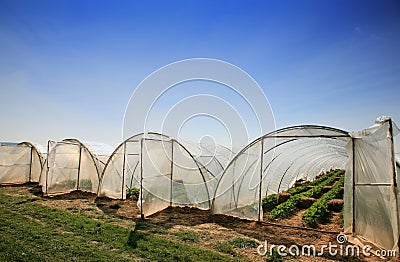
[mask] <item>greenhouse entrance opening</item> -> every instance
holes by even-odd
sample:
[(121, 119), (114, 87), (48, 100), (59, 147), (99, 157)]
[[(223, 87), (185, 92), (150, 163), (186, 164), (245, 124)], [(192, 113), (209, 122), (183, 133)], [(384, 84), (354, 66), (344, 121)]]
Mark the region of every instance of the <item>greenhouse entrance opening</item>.
[(274, 131), (257, 139), (240, 151), (226, 168), (218, 184), (213, 201), (212, 214), (225, 214), (262, 222), (264, 213), (262, 207), (262, 199), (267, 195), (279, 193), (292, 187), (297, 179), (312, 180), (324, 170), (337, 169), (344, 169), (347, 159), (346, 146), (351, 137), (346, 131), (320, 126), (295, 126)]

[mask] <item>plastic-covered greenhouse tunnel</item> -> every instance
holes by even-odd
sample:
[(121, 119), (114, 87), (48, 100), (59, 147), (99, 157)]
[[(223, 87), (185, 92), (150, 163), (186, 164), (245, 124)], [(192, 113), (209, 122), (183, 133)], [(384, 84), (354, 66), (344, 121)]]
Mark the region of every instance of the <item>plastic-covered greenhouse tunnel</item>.
[(395, 124), (388, 118), (382, 117), (376, 121), (375, 125), (361, 132), (351, 133), (342, 130), (321, 126), (295, 126), (274, 131), (259, 138), (241, 150), (230, 163), (225, 170), (219, 181), (215, 191), (212, 207), (212, 214), (223, 214), (262, 222), (264, 213), (262, 206), (262, 199), (268, 195), (279, 193), (292, 187), (296, 180), (300, 178), (307, 180), (313, 180), (322, 170), (337, 169), (346, 169), (344, 193), (344, 228), (345, 232), (355, 237), (369, 241), (382, 248), (399, 251), (399, 214), (400, 204), (398, 200), (399, 192), (397, 185), (400, 181), (398, 177), (400, 164), (396, 161), (394, 145), (395, 137), (399, 132)]
[(38, 182), (42, 169), (43, 162), (43, 158), (42, 153), (37, 146), (29, 142), (23, 142), (19, 143), (0, 143), (0, 184), (21, 184), (29, 182)]
[(140, 134), (130, 137), (118, 146), (110, 157), (103, 172), (101, 183), (99, 190), (99, 196), (120, 199), (125, 199), (127, 196), (127, 191), (135, 187), (140, 190), (138, 203), (142, 217), (148, 216), (166, 208), (170, 206), (188, 206), (206, 210), (210, 209), (212, 196), (217, 181), (214, 173), (211, 169), (221, 166), (216, 164), (212, 161), (208, 161), (209, 165), (205, 165), (189, 151), (186, 147), (176, 140), (165, 135), (154, 133)]
[(43, 169), (39, 183), (42, 187), (43, 193), (47, 195), (65, 194), (77, 190), (94, 193), (97, 194), (101, 176), (104, 168), (105, 162), (108, 158), (112, 148), (104, 144), (92, 142), (82, 142), (76, 139), (65, 139), (58, 142), (53, 142), (49, 141), (48, 146), (48, 157), (44, 164)]

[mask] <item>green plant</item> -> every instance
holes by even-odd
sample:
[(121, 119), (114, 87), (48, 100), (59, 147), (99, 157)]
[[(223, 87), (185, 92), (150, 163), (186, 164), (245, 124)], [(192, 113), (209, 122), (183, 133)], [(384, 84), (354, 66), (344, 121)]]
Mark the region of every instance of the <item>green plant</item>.
[(344, 217), (343, 213), (344, 215), (343, 209), (343, 207), (341, 213), (341, 214), (339, 218), (340, 224), (342, 229), (344, 226)]
[(76, 189), (76, 179), (71, 179), (73, 180), (65, 180), (58, 184), (62, 187), (65, 187), (67, 189)]
[(329, 203), (330, 200), (334, 199), (340, 195), (341, 193), (341, 188), (344, 184), (344, 176), (342, 176), (338, 182), (330, 191), (325, 194), (309, 208), (308, 208), (304, 214), (303, 213), (302, 219), (308, 226), (313, 227), (318, 227), (318, 224), (325, 222), (328, 218), (330, 211), (328, 207)]
[(280, 262), (284, 261), (284, 258), (281, 256), (279, 254), (275, 249), (272, 249), (272, 254), (269, 254), (266, 260), (268, 262)]
[(277, 206), (277, 194), (272, 194), (267, 196), (262, 199), (262, 207), (264, 211), (270, 211)]
[(199, 241), (199, 237), (198, 236), (195, 232), (189, 231), (181, 231), (174, 233), (180, 240), (187, 242), (197, 242)]
[(236, 253), (233, 249), (233, 247), (230, 243), (226, 242), (218, 242), (214, 244), (214, 248), (220, 252), (232, 255), (236, 255)]
[(126, 197), (131, 199), (134, 200), (138, 200), (139, 198), (140, 192), (140, 188), (132, 187), (134, 188), (128, 188), (126, 191)]
[(145, 220), (141, 220), (137, 221), (135, 226), (135, 230), (145, 230), (153, 228), (152, 224)]
[(285, 202), (278, 205), (268, 214), (268, 218), (273, 219), (280, 219), (285, 218), (292, 214), (294, 210), (300, 206), (301, 198), (302, 196), (312, 198), (316, 198), (322, 195), (324, 186), (328, 186), (334, 183), (336, 178), (340, 174), (340, 170), (333, 173), (330, 177), (313, 188), (303, 193), (292, 196)]
[(85, 191), (91, 191), (92, 189), (92, 181), (89, 179), (81, 179), (80, 182), (79, 189)]
[(334, 174), (333, 172), (329, 172), (325, 174), (312, 181), (307, 182), (299, 186), (288, 189), (286, 192), (291, 194), (292, 195), (298, 194), (304, 192), (308, 190), (308, 186), (315, 186), (321, 183), (325, 180), (327, 179)]
[(151, 233), (156, 234), (165, 235), (169, 233), (170, 232), (166, 229), (162, 228), (160, 229), (156, 229), (151, 231)]
[(258, 245), (256, 241), (252, 239), (246, 238), (236, 238), (226, 241), (234, 247), (237, 248), (248, 248), (246, 249), (254, 248), (258, 247)]
[(277, 206), (268, 214), (268, 218), (273, 219), (279, 219), (284, 218), (290, 215), (295, 208), (296, 208), (298, 204), (301, 200), (301, 196), (299, 194), (289, 198), (289, 200)]
[[(284, 192), (288, 193), (292, 196), (302, 193), (308, 190), (309, 190), (308, 186), (315, 186), (321, 183), (322, 183), (330, 177), (335, 174), (335, 171), (331, 171), (323, 175), (312, 181), (307, 182), (299, 186), (291, 188)], [(277, 200), (278, 194), (272, 194), (267, 196), (262, 199), (262, 206), (264, 211), (269, 211), (273, 210), (277, 205), (278, 207), (278, 202)]]
[(329, 214), (328, 203), (327, 201), (322, 200), (314, 203), (311, 207), (307, 209), (307, 211), (303, 214), (302, 219), (307, 225), (314, 228), (318, 226), (318, 224), (322, 222), (326, 219), (326, 215)]
[(69, 207), (65, 209), (68, 210), (74, 213), (78, 213), (80, 209), (77, 207)]

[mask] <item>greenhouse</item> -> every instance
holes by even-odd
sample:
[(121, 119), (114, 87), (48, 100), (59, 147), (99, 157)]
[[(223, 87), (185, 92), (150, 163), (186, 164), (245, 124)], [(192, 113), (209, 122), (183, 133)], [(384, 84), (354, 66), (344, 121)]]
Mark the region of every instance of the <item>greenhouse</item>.
[(106, 197), (118, 199), (126, 199), (128, 191), (135, 188), (140, 191), (138, 205), (140, 209), (142, 217), (151, 215), (170, 206), (189, 206), (201, 209), (209, 209), (211, 204), (210, 200), (216, 183), (213, 173), (199, 162), (195, 158), (187, 148), (174, 139), (164, 135), (155, 133), (150, 133), (146, 134), (139, 134), (131, 137), (118, 146), (109, 159), (104, 170), (98, 196), (102, 197)]
[(238, 153), (225, 170), (218, 184), (213, 201), (213, 213), (230, 215), (253, 220), (263, 220), (263, 213), (260, 201), (264, 196), (282, 191), (290, 188), (297, 179), (302, 178), (310, 181), (324, 170), (339, 168), (344, 168), (347, 159), (346, 146), (350, 139), (348, 133), (341, 130), (320, 126), (295, 126), (274, 131), (252, 142)]
[(43, 168), (40, 180), (40, 184), (44, 194), (50, 195), (63, 194), (78, 190), (97, 194), (100, 180), (105, 164), (104, 160), (109, 158), (112, 147), (105, 144), (90, 142), (82, 142), (76, 139), (65, 139), (58, 142), (49, 142), (48, 147), (48, 156)]
[(399, 227), (399, 216), (400, 204), (398, 200), (399, 194), (397, 185), (400, 181), (398, 175), (400, 164), (395, 158), (394, 137), (400, 132), (395, 124), (388, 117), (380, 117), (373, 127), (356, 133), (349, 133), (345, 131), (323, 126), (295, 126), (274, 131), (257, 139), (241, 150), (229, 164), (220, 179), (214, 194), (212, 209), (212, 214), (223, 214), (251, 220), (262, 221), (264, 214), (262, 206), (262, 200), (265, 196), (279, 193), (288, 189), (299, 179), (306, 181), (312, 180), (325, 171), (333, 169), (346, 169), (344, 196), (344, 224), (345, 232), (359, 239), (370, 241), (379, 247), (398, 251)]
[(22, 142), (20, 143), (0, 143), (0, 184), (21, 184), (29, 182), (38, 182), (42, 170), (43, 160), (42, 152), (40, 152), (37, 146), (31, 143), (27, 142)]

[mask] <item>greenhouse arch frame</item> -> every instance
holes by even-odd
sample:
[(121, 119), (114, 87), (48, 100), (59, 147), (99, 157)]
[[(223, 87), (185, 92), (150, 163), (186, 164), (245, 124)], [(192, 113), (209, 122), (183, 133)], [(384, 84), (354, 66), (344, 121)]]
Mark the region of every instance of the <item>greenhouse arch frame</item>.
[(148, 216), (166, 208), (170, 206), (190, 206), (205, 210), (211, 209), (211, 199), (213, 187), (212, 182), (214, 178), (211, 172), (195, 159), (194, 155), (180, 142), (166, 135), (153, 132), (134, 135), (122, 142), (114, 151), (107, 162), (103, 172), (101, 181), (98, 192), (98, 197), (107, 197), (119, 199), (126, 199), (128, 189), (135, 187), (140, 189), (138, 203), (141, 217)]
[[(116, 147), (108, 159), (101, 175), (101, 183), (99, 184), (98, 195), (101, 197), (108, 197), (118, 199), (122, 199), (120, 200), (126, 199), (126, 193), (125, 189), (126, 183), (124, 183), (126, 176), (126, 172), (129, 172), (126, 167), (127, 157), (127, 148), (126, 144), (130, 142), (138, 142), (143, 136), (147, 135), (151, 137), (158, 137), (168, 139), (170, 139), (170, 137), (166, 135), (160, 133), (154, 132), (148, 132), (147, 134), (143, 133), (140, 133), (133, 135), (126, 139)], [(121, 180), (120, 185), (121, 191), (111, 195), (111, 194), (101, 191), (105, 189), (103, 188), (104, 178), (106, 178), (106, 172), (110, 169), (114, 159), (122, 149), (122, 155), (123, 159), (122, 164)], [(129, 187), (131, 189), (134, 185), (134, 174), (139, 166), (139, 161), (138, 164), (134, 166), (133, 174), (130, 180)], [(139, 154), (138, 152), (133, 155)], [(118, 175), (118, 170), (117, 173)]]
[[(246, 176), (251, 171), (253, 177), (257, 177), (258, 182), (253, 184), (257, 189), (256, 196), (250, 201), (257, 202), (256, 208), (250, 216), (237, 214), (228, 212), (228, 214), (242, 218), (260, 221), (262, 220), (262, 210), (261, 203), (267, 188), (263, 185), (263, 181), (271, 177), (263, 174), (269, 171), (277, 159), (281, 159), (285, 156), (284, 152), (276, 152), (281, 147), (286, 147), (292, 143), (300, 142), (304, 139), (322, 139), (326, 142), (330, 140), (335, 140), (340, 138), (346, 140), (350, 139), (349, 132), (335, 128), (317, 125), (299, 125), (297, 126), (288, 127), (273, 131), (256, 139), (239, 151), (228, 165), (218, 182), (212, 202), (212, 214), (227, 213), (218, 208), (218, 197), (230, 190), (230, 186), (234, 188), (237, 181), (242, 180), (236, 187), (238, 191), (236, 196), (231, 197), (236, 202), (233, 209), (240, 208), (241, 197), (239, 195), (243, 184), (252, 182), (245, 178), (241, 179), (241, 176)], [(236, 163), (243, 155), (247, 155), (250, 159), (249, 166), (247, 162), (242, 168), (239, 175), (235, 174), (229, 174), (231, 169), (235, 168)], [(221, 191), (221, 186), (223, 187), (224, 181), (229, 175), (233, 175), (234, 181), (228, 186)], [(281, 191), (281, 186), (283, 181), (292, 165), (290, 165), (283, 173), (278, 184), (278, 192)], [(270, 162), (265, 162), (265, 155), (269, 154)], [(260, 147), (252, 153), (246, 153), (255, 147)], [(335, 143), (329, 144), (328, 142), (327, 147), (336, 147)], [(273, 140), (275, 143), (264, 143), (268, 140)], [(320, 144), (315, 144), (310, 147), (318, 147)], [(344, 167), (344, 161), (341, 166)], [(256, 210), (256, 215), (253, 214)], [(248, 202), (243, 205), (246, 206)], [(295, 162), (297, 159), (293, 159)]]
[(105, 164), (100, 160), (99, 156), (90, 145), (90, 142), (84, 142), (74, 138), (69, 139), (64, 139), (58, 142), (48, 141), (48, 149), (47, 158), (43, 167), (40, 181), (40, 185), (42, 185), (43, 193), (47, 195), (53, 195), (69, 193), (76, 190), (80, 190), (97, 194), (102, 172)]

